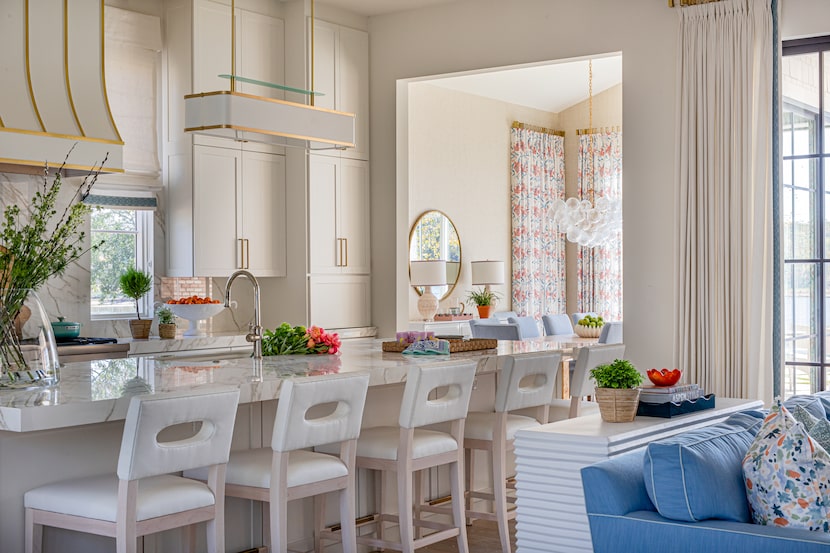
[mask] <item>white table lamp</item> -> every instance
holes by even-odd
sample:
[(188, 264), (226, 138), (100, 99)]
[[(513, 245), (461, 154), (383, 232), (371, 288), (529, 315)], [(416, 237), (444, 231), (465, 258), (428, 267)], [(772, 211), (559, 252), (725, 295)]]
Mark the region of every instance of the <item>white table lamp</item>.
[(434, 317), (438, 310), (439, 303), (438, 299), (432, 291), (432, 286), (447, 285), (446, 261), (440, 260), (431, 260), (427, 261), (410, 261), (410, 281), (413, 286), (424, 286), (424, 292), (421, 296), (417, 304), (419, 312), (425, 321), (433, 321)]
[(505, 280), (505, 266), (503, 261), (497, 261), (486, 260), (482, 261), (471, 261), (472, 285), (485, 285), (485, 291), (490, 291), (490, 285), (497, 285), (504, 284)]

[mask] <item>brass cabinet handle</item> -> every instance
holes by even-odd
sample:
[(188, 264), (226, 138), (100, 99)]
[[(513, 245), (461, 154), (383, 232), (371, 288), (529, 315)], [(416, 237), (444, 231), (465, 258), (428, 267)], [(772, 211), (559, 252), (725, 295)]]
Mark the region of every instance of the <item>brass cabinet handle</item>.
[(241, 239), (238, 239), (239, 245), (239, 260), (237, 268), (240, 269), (244, 269), (244, 239), (239, 238)]
[(246, 256), (245, 269), (249, 269), (250, 267), (250, 247), (249, 240), (245, 239), (246, 252)]
[(349, 239), (345, 238), (343, 240), (345, 244), (345, 262), (343, 266), (347, 266), (349, 265), (348, 260), (348, 240)]

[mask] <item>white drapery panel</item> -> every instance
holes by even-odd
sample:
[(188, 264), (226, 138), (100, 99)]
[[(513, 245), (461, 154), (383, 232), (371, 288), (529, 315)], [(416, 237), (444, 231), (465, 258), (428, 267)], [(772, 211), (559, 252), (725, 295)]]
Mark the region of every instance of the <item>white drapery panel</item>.
[(533, 316), (538, 318), (547, 313), (566, 313), (565, 264), (565, 250), (564, 235), (558, 231), (549, 214), (553, 201), (564, 198), (564, 138), (550, 133), (524, 128), (513, 127), (511, 131), (511, 204), (512, 238), (512, 310), (523, 316)]
[[(577, 312), (595, 312), (609, 321), (621, 321), (623, 317), (622, 307), (623, 271), (622, 233), (618, 232), (615, 238), (604, 245), (591, 248), (579, 246), (577, 257)], [(618, 130), (609, 129), (596, 133), (579, 135), (578, 169), (577, 173), (579, 198), (595, 202), (597, 198), (608, 197), (617, 200), (622, 200), (622, 133)]]
[(771, 399), (772, 381), (772, 148), (772, 78), (773, 16), (769, 0), (726, 0), (678, 10), (681, 29), (678, 44), (679, 89), (678, 138), (678, 312), (675, 349), (677, 366), (688, 372), (687, 381), (700, 383), (706, 390), (720, 396)]

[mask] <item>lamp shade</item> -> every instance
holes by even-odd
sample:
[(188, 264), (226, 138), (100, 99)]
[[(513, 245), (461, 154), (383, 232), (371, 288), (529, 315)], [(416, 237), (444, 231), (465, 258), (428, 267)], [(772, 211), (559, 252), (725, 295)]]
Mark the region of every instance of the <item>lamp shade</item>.
[(471, 261), (472, 285), (496, 285), (504, 283), (505, 266), (503, 261), (494, 261), (487, 260), (483, 261)]
[(413, 286), (438, 286), (447, 284), (446, 260), (429, 260), (427, 261), (410, 261), (410, 281)]

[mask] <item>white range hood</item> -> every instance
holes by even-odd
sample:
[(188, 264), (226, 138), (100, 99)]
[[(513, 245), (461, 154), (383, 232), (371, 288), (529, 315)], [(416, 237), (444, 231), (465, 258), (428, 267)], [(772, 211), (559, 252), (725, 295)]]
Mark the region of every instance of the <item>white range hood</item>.
[(83, 173), (100, 164), (106, 158), (105, 172), (122, 172), (122, 142), (111, 113), (105, 87), (104, 62), (104, 1), (98, 0), (1, 0), (0, 8), (0, 172), (41, 173), (45, 162), (54, 167), (60, 165), (71, 148), (76, 145), (66, 166), (70, 173)]

